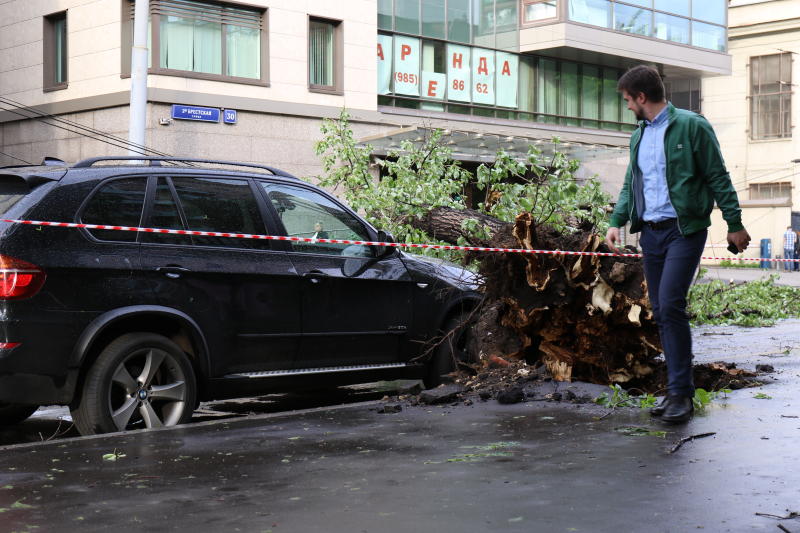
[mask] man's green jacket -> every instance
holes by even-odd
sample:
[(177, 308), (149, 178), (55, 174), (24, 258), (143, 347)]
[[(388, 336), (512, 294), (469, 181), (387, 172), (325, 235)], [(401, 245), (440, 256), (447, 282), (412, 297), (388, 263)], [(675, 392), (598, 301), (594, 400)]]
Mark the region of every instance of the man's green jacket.
[[(668, 102), (668, 125), (665, 133), (664, 144), (666, 163), (666, 177), (670, 200), (677, 214), (679, 229), (684, 236), (705, 229), (711, 225), (710, 214), (716, 201), (728, 226), (728, 232), (736, 232), (743, 229), (738, 198), (724, 163), (718, 142), (711, 125), (704, 117), (693, 112), (676, 108)], [(630, 220), (632, 233), (640, 231), (643, 225), (641, 217), (644, 210), (643, 177), (638, 165), (638, 148), (646, 122), (640, 121), (639, 126), (632, 134), (630, 142), (630, 160), (617, 204), (610, 219), (611, 227), (622, 227)]]

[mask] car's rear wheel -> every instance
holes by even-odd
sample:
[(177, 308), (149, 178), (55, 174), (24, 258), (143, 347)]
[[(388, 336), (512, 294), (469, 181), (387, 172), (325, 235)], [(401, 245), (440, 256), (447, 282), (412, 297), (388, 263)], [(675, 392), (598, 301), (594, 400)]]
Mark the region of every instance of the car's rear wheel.
[(455, 370), (458, 362), (473, 362), (474, 357), (470, 349), (474, 340), (471, 321), (471, 313), (465, 312), (454, 316), (445, 323), (442, 331), (445, 336), (444, 340), (437, 346), (429, 362), (423, 382), (426, 388), (433, 388), (442, 383), (442, 376)]
[(190, 421), (196, 403), (197, 387), (195, 375), (190, 361), (180, 347), (170, 340), (160, 335), (149, 333), (130, 333), (117, 338), (102, 351), (87, 374), (79, 403), (72, 411), (73, 421), (82, 435), (176, 425)]
[(17, 424), (27, 419), (38, 409), (38, 405), (21, 404), (0, 402), (0, 426), (8, 426)]

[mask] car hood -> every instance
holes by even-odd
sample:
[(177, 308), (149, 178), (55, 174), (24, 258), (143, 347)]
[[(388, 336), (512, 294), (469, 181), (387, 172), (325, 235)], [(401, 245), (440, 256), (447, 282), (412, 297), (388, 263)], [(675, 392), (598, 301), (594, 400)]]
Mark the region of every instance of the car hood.
[(455, 263), (441, 259), (402, 252), (401, 253), (402, 259), (413, 275), (418, 277), (435, 278), (446, 282), (462, 290), (476, 290), (481, 282), (481, 276)]

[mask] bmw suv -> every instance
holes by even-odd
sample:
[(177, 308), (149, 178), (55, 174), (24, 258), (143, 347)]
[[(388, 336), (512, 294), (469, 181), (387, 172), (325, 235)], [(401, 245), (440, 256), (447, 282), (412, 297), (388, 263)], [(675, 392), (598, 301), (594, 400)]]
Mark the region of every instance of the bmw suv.
[[(320, 238), (384, 242), (390, 240), (327, 192), (275, 168), (222, 161), (136, 157), (91, 158), (70, 166), (47, 158), (41, 166), (0, 167), (0, 424), (7, 425), (26, 419), (40, 405), (68, 405), (80, 433), (91, 434), (187, 423), (199, 401), (398, 378), (424, 378), (427, 385), (434, 385), (459, 355), (466, 316), (480, 301), (471, 274), (453, 265), (431, 261), (388, 247), (318, 242)], [(309, 238), (302, 241), (197, 235), (192, 231)], [(114, 226), (118, 229), (43, 226), (19, 221), (45, 221)], [(151, 228), (186, 230), (180, 234), (155, 231)]]

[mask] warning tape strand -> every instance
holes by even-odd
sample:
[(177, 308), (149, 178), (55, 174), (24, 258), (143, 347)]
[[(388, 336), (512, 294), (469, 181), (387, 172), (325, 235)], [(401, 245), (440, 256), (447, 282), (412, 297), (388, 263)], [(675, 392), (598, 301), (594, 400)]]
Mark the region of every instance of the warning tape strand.
[[(376, 246), (400, 248), (429, 249), (463, 251), (554, 255), (620, 257), (640, 258), (644, 255), (637, 253), (624, 253), (554, 250), (520, 249), (470, 246), (406, 243), (322, 238), (254, 234), (191, 230), (184, 230), (157, 228), (79, 223), (10, 219), (0, 218), (0, 222), (35, 226), (92, 229), (197, 236), (297, 242)], [(710, 260), (726, 260), (772, 262), (799, 262), (800, 259), (725, 257), (727, 258), (702, 256), (701, 259)]]

